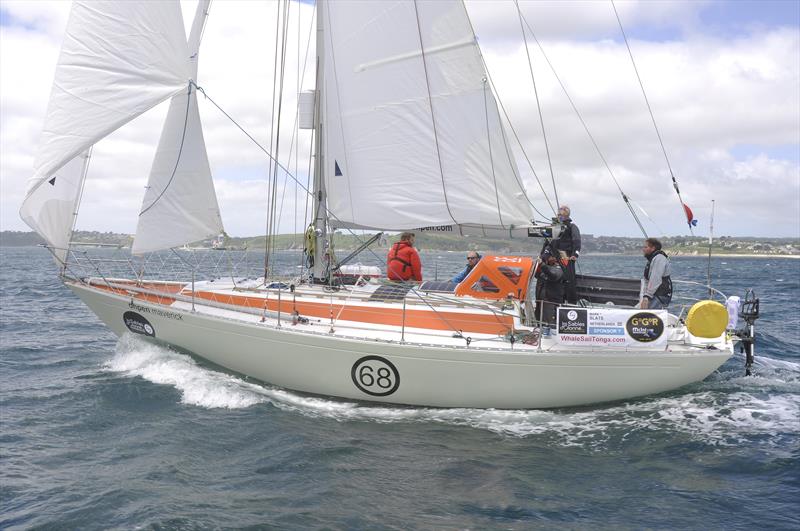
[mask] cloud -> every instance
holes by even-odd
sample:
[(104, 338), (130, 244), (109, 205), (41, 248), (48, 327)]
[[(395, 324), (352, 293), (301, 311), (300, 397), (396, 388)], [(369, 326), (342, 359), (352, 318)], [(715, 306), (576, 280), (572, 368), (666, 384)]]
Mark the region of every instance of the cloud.
[[(699, 234), (706, 230), (711, 200), (716, 199), (718, 234), (800, 236), (800, 156), (781, 156), (781, 152), (800, 152), (800, 38), (796, 27), (762, 25), (732, 36), (708, 29), (705, 9), (716, 2), (616, 2), (675, 176), (685, 199), (701, 220)], [(662, 151), (611, 7), (605, 2), (536, 2), (521, 2), (522, 9), (624, 191), (640, 204), (668, 234), (687, 232)], [(27, 230), (17, 215), (31, 170), (68, 11), (66, 2), (3, 2), (0, 41), (0, 224), (3, 229)], [(270, 147), (274, 61), (276, 2), (213, 2), (201, 49), (199, 81), (206, 93), (264, 147)], [(560, 200), (571, 205), (577, 221), (585, 233), (634, 235), (638, 232), (613, 182), (535, 43), (530, 41), (533, 65)], [(78, 224), (79, 228), (132, 232), (166, 108), (163, 104), (97, 144)], [(546, 190), (553, 190), (527, 60), (513, 2), (467, 2), (489, 69), (502, 101)], [(233, 235), (254, 235), (264, 232), (268, 157), (210, 102), (201, 96), (199, 100), (209, 154), (226, 228)], [(310, 32), (312, 39), (303, 88), (313, 87), (314, 50), (311, 5), (291, 3), (280, 150), (282, 164), (299, 152), (297, 177), (306, 183), (310, 148), (310, 132), (304, 131), (292, 142), (298, 80)], [(293, 210), (305, 211), (305, 195), (289, 187), (285, 195), (283, 231), (294, 231)], [(518, 147), (514, 146), (532, 198), (542, 211), (547, 206)], [(183, 2), (184, 19), (191, 24), (195, 3)], [(773, 223), (777, 211), (785, 222)]]

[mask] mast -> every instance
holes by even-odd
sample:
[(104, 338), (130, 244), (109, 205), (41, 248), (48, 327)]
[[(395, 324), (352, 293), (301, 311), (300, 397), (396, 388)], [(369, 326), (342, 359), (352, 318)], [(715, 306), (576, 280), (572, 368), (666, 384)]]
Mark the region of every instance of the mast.
[(202, 37), (205, 24), (207, 20), (211, 0), (201, 0), (198, 3), (190, 32), (188, 43), (189, 52), (191, 53), (190, 59), (192, 66), (192, 75), (195, 82), (197, 81), (198, 57), (200, 44)]
[(324, 0), (317, 0), (316, 4), (317, 26), (316, 46), (317, 62), (314, 123), (315, 145), (313, 193), (314, 216), (312, 224), (315, 230), (314, 261), (312, 273), (312, 279), (325, 279), (329, 270), (329, 265), (325, 260), (328, 245), (326, 195), (324, 173), (325, 164), (323, 135), (322, 102), (324, 83), (324, 23), (323, 19), (324, 7)]

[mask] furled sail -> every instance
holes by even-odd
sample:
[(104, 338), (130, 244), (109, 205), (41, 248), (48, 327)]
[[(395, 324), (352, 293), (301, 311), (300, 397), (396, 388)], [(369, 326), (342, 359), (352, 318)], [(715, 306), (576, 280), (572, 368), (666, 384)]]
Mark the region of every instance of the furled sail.
[(27, 197), (20, 210), (22, 220), (43, 237), (60, 263), (65, 263), (79, 200), (84, 180), (90, 152), (87, 150), (64, 165), (50, 176), (46, 182)]
[[(20, 212), (23, 219), (52, 245), (65, 248), (72, 225), (72, 214), (78, 197), (72, 193), (81, 185), (71, 177), (75, 172), (71, 165), (80, 164), (79, 155), (101, 139), (157, 104), (186, 89), (190, 75), (187, 46), (179, 2), (126, 2), (93, 0), (74, 2), (58, 62), (41, 140), (27, 194)], [(69, 188), (60, 189), (63, 182), (70, 182)]]
[[(185, 93), (177, 95), (172, 98), (153, 164), (139, 217), (132, 252), (137, 254), (175, 247), (217, 235), (224, 231), (206, 150), (194, 87), (189, 87)], [(202, 0), (198, 5), (188, 44), (192, 70), (190, 75), (196, 80), (201, 36), (210, 0)]]
[(467, 13), (461, 0), (401, 0), (373, 2), (340, 0), (323, 3), (325, 41), (323, 101), (325, 185), (333, 225), (390, 229), (474, 227), (506, 230), (531, 224), (532, 210), (510, 150)]

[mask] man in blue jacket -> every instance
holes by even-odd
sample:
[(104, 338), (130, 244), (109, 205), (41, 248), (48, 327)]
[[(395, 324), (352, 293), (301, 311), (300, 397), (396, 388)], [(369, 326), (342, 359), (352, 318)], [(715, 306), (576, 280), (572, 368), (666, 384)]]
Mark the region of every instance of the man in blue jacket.
[(465, 279), (480, 260), (481, 256), (478, 252), (474, 251), (467, 252), (467, 264), (465, 268), (459, 273), (451, 279), (451, 282), (459, 283)]

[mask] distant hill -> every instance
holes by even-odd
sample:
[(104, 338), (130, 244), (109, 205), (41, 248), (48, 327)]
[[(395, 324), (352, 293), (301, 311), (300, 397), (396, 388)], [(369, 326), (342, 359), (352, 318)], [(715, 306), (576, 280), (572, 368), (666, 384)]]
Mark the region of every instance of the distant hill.
[[(467, 238), (447, 234), (422, 232), (417, 235), (416, 246), (427, 251), (453, 251), (460, 252), (472, 249), (498, 254), (508, 253), (517, 254), (538, 254), (543, 240), (536, 238), (523, 238), (507, 239), (472, 237)], [(722, 236), (714, 240), (713, 255), (767, 255), (800, 256), (800, 238), (767, 238)], [(582, 237), (583, 254), (640, 254), (643, 238), (584, 235)], [(665, 248), (670, 255), (706, 255), (708, 250), (706, 237), (662, 237)], [(131, 235), (108, 232), (86, 231), (76, 231), (72, 241), (91, 244), (130, 246), (133, 240)], [(7, 247), (40, 245), (45, 242), (34, 232), (2, 231), (0, 235), (0, 246)], [(251, 237), (226, 237), (224, 244), (228, 249), (264, 249), (266, 245), (266, 236)], [(303, 234), (285, 234), (275, 236), (272, 242), (276, 250), (303, 249)], [(339, 251), (353, 249), (370, 238), (369, 234), (355, 236), (337, 232), (334, 238), (335, 248)], [(397, 239), (397, 235), (387, 235), (384, 242), (377, 241), (370, 248), (381, 249)], [(191, 244), (190, 247), (211, 248), (213, 238)]]
[[(82, 243), (95, 244), (130, 246), (133, 240), (131, 235), (113, 233), (111, 232), (83, 231), (76, 231), (73, 236), (73, 241)], [(0, 234), (0, 247), (9, 247), (32, 246), (40, 245), (45, 243), (43, 239), (37, 234), (33, 232), (9, 231), (2, 231)]]
[(33, 232), (9, 231), (2, 231), (0, 234), (0, 247), (10, 247), (33, 246), (39, 245), (44, 243), (44, 240), (37, 234)]

